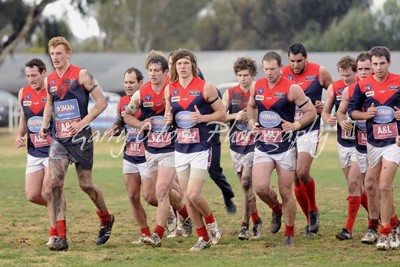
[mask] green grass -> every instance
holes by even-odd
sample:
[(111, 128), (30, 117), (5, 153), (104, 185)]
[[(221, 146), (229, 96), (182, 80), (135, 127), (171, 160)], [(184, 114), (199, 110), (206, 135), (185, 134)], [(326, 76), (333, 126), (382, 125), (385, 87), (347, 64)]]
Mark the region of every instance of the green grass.
[[(122, 159), (111, 157), (110, 151), (118, 152), (121, 143), (103, 141), (95, 143), (95, 156), (94, 181), (102, 189), (108, 208), (117, 217), (111, 238), (107, 244), (101, 247), (95, 245), (98, 228), (98, 220), (94, 206), (89, 199), (79, 188), (75, 174), (74, 166), (70, 166), (66, 179), (65, 190), (67, 202), (67, 221), (70, 249), (66, 252), (49, 251), (43, 244), (47, 241), (48, 229), (48, 221), (45, 208), (27, 202), (24, 193), (24, 180), (26, 157), (26, 150), (14, 148), (15, 133), (10, 134), (2, 130), (0, 134), (0, 148), (2, 156), (0, 163), (0, 266), (174, 266), (321, 266), (370, 266), (378, 264), (382, 266), (394, 266), (400, 263), (400, 251), (378, 252), (375, 246), (362, 245), (360, 240), (366, 230), (367, 222), (367, 212), (361, 208), (354, 228), (353, 240), (339, 242), (333, 235), (344, 226), (347, 213), (347, 186), (341, 171), (336, 153), (335, 136), (331, 133), (325, 145), (321, 146), (322, 152), (315, 160), (312, 169), (312, 175), (316, 180), (317, 202), (321, 215), (321, 225), (319, 234), (311, 239), (302, 236), (305, 225), (305, 218), (298, 206), (296, 225), (296, 244), (292, 249), (281, 246), (283, 236), (282, 229), (276, 236), (269, 233), (270, 210), (257, 198), (259, 213), (264, 221), (263, 236), (260, 240), (243, 242), (237, 239), (241, 221), (240, 208), (241, 189), (231, 166), (228, 144), (223, 142), (222, 165), (236, 195), (234, 200), (238, 207), (238, 214), (227, 216), (221, 193), (215, 184), (209, 179), (205, 185), (204, 192), (215, 215), (224, 232), (221, 243), (197, 254), (189, 253), (188, 249), (198, 240), (194, 235), (188, 238), (164, 239), (162, 247), (154, 249), (146, 246), (134, 246), (130, 243), (137, 238), (139, 230), (133, 219), (122, 179)], [(155, 209), (144, 203), (151, 230), (155, 225)], [(276, 175), (273, 175), (271, 184), (276, 189)], [(399, 187), (399, 178), (395, 178), (395, 193)], [(395, 204), (399, 203), (399, 198), (395, 195)]]

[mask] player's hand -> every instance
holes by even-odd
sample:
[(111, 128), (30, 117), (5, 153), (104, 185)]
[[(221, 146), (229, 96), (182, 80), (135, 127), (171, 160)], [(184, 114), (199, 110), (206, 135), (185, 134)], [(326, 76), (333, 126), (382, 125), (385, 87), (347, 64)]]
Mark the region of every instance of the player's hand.
[(139, 127), (141, 132), (145, 131), (146, 130), (151, 130), (151, 123), (152, 119), (150, 118), (148, 118), (144, 120), (139, 122)]
[(70, 123), (68, 127), (68, 131), (72, 134), (75, 135), (82, 131), (82, 129), (87, 125), (83, 125), (82, 122), (83, 121), (78, 121), (80, 122), (74, 122)]
[(339, 124), (342, 129), (342, 130), (349, 131), (351, 130), (353, 126), (352, 123), (351, 123), (347, 120), (339, 120), (338, 122)]
[(196, 105), (194, 105), (195, 112), (193, 112), (190, 114), (190, 118), (192, 121), (193, 122), (197, 124), (198, 123), (202, 123), (203, 116), (200, 112)]
[(246, 122), (247, 120), (247, 115), (246, 108), (242, 110), (237, 113), (237, 118), (236, 116), (237, 121), (242, 122)]
[(39, 134), (40, 138), (45, 139), (46, 139), (46, 138), (48, 134), (48, 129), (46, 128), (42, 128), (39, 132)]
[(111, 126), (113, 127), (108, 128), (105, 132), (105, 136), (108, 137), (114, 136), (115, 134), (118, 130), (118, 126), (116, 125)]
[(315, 105), (314, 105), (316, 109), (318, 114), (322, 113), (324, 105), (320, 100), (316, 100), (315, 103)]
[(375, 104), (373, 102), (370, 107), (369, 107), (365, 113), (366, 114), (366, 118), (365, 118), (366, 120), (374, 118), (378, 112), (377, 108), (373, 105)]
[(329, 120), (327, 124), (331, 127), (337, 126), (336, 125), (337, 122), (336, 113), (335, 113), (329, 117)]
[(294, 123), (289, 122), (283, 119), (281, 120), (282, 122), (282, 127), (284, 132), (286, 133), (290, 133), (296, 131), (294, 124)]
[(396, 138), (396, 142), (397, 146), (399, 146), (400, 148), (400, 136), (397, 136)]
[(255, 122), (253, 125), (249, 125), (251, 129), (250, 132), (251, 135), (258, 135), (260, 132), (259, 123)]
[(171, 106), (168, 111), (167, 110), (164, 114), (164, 123), (167, 125), (171, 126), (173, 122), (173, 117), (172, 112), (173, 114), (173, 110), (172, 106)]
[(25, 146), (25, 138), (23, 137), (17, 137), (15, 141), (15, 144), (17, 148), (19, 148)]
[(394, 106), (395, 114), (395, 118), (396, 120), (400, 120), (400, 109), (396, 106)]

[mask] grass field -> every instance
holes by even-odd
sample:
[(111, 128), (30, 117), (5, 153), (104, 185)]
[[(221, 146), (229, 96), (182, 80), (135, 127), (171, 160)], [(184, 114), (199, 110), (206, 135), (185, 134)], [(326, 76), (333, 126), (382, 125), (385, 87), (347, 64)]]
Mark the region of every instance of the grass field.
[[(66, 179), (65, 192), (67, 203), (67, 221), (70, 249), (65, 252), (48, 251), (44, 244), (48, 236), (48, 220), (45, 208), (29, 203), (24, 197), (24, 178), (26, 158), (26, 149), (16, 149), (14, 145), (15, 134), (1, 130), (0, 135), (0, 150), (2, 155), (0, 163), (0, 266), (196, 266), (369, 266), (400, 266), (400, 250), (393, 250), (385, 252), (377, 251), (375, 246), (364, 245), (360, 241), (367, 228), (367, 212), (361, 208), (353, 231), (353, 241), (337, 241), (334, 234), (342, 228), (345, 222), (347, 213), (347, 186), (338, 163), (335, 136), (332, 132), (321, 146), (321, 152), (313, 163), (312, 174), (316, 181), (317, 201), (320, 211), (321, 226), (318, 235), (311, 238), (302, 236), (306, 221), (299, 207), (297, 213), (295, 247), (287, 248), (282, 246), (283, 232), (273, 235), (269, 233), (270, 210), (258, 200), (258, 210), (264, 222), (262, 239), (254, 241), (241, 241), (236, 238), (241, 224), (240, 205), (241, 192), (236, 176), (233, 172), (227, 143), (223, 142), (222, 166), (236, 194), (235, 201), (239, 211), (234, 215), (227, 215), (225, 209), (221, 193), (211, 179), (207, 180), (204, 192), (217, 219), (223, 230), (223, 238), (219, 244), (196, 254), (187, 251), (198, 239), (193, 234), (190, 238), (164, 239), (162, 247), (154, 249), (146, 246), (135, 246), (130, 243), (138, 238), (138, 228), (133, 219), (122, 179), (122, 159), (111, 157), (110, 152), (117, 154), (121, 145), (114, 139), (110, 142), (103, 141), (95, 143), (95, 158), (94, 175), (95, 183), (102, 189), (109, 209), (116, 217), (112, 235), (108, 243), (100, 248), (95, 245), (98, 229), (98, 220), (94, 206), (86, 195), (79, 189), (73, 166), (70, 166)], [(155, 225), (155, 208), (145, 205), (151, 230)], [(395, 181), (395, 193), (399, 190), (399, 176)], [(276, 188), (276, 175), (272, 179), (272, 186)], [(396, 193), (395, 204), (399, 204), (399, 197)]]

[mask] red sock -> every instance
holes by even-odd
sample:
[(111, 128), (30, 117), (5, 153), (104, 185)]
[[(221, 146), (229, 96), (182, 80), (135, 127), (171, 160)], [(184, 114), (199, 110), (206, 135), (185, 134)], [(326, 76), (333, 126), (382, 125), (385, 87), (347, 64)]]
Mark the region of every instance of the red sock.
[(206, 224), (210, 224), (215, 222), (215, 219), (213, 214), (211, 211), (210, 215), (206, 216), (204, 216), (204, 217)]
[(111, 217), (108, 212), (108, 210), (107, 210), (103, 213), (102, 213), (98, 210), (97, 209), (96, 213), (100, 219), (100, 224), (101, 226), (105, 226), (111, 221)]
[(249, 223), (242, 222), (241, 225), (241, 227), (246, 226), (248, 228), (249, 227)]
[(348, 213), (345, 228), (351, 233), (352, 233), (352, 229), (354, 225), (361, 202), (361, 196), (350, 196), (347, 198), (348, 204)]
[(51, 225), (50, 228), (49, 235), (52, 236), (58, 236), (58, 233), (57, 228), (53, 228)]
[(200, 228), (197, 228), (196, 230), (198, 237), (203, 237), (204, 242), (205, 241), (208, 241), (209, 239), (209, 238), (206, 227), (204, 225)]
[(148, 226), (147, 226), (144, 228), (140, 229), (141, 234), (144, 234), (146, 236), (151, 236), (150, 230)]
[(285, 231), (284, 235), (285, 237), (288, 236), (294, 236), (294, 229), (295, 225), (288, 226), (290, 225), (285, 224)]
[(252, 212), (251, 217), (253, 224), (257, 224), (258, 223), (260, 219), (258, 213), (258, 211), (257, 211), (253, 213)]
[(180, 214), (183, 219), (185, 219), (189, 216), (187, 210), (185, 203), (183, 207), (178, 213)]
[(386, 225), (387, 226), (381, 225), (380, 228), (380, 234), (383, 235), (388, 236), (391, 232), (391, 228), (390, 224)]
[(155, 230), (154, 228), (154, 233), (157, 233), (161, 240), (163, 237), (163, 235), (165, 231), (165, 228), (159, 225), (156, 225)]
[(270, 207), (272, 210), (274, 214), (281, 214), (282, 212), (281, 205), (279, 202), (274, 206), (270, 206)]
[(368, 199), (366, 191), (365, 190), (361, 196), (361, 204), (365, 209), (368, 213)]
[(308, 212), (317, 212), (318, 210), (316, 203), (315, 194), (315, 183), (313, 178), (311, 176), (311, 180), (306, 184), (301, 183), (301, 187), (306, 196), (308, 204)]
[(390, 220), (390, 225), (392, 228), (397, 227), (399, 223), (399, 220), (396, 213)]
[(304, 193), (302, 188), (301, 185), (295, 185), (294, 190), (295, 195), (298, 203), (301, 209), (305, 215), (307, 219), (307, 221), (309, 221), (308, 214), (308, 202), (305, 194)]
[(57, 226), (58, 236), (64, 238), (66, 238), (66, 221), (64, 220), (59, 220), (61, 221), (57, 221)]
[(369, 219), (368, 222), (368, 229), (372, 229), (377, 232), (378, 231), (379, 221), (378, 219)]

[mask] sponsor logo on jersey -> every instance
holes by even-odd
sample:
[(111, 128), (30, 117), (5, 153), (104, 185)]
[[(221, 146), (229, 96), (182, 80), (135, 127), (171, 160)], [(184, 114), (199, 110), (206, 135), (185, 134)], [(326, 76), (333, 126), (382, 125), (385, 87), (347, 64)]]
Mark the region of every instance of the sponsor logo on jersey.
[(306, 76), (305, 79), (307, 81), (313, 81), (317, 79), (317, 76), (315, 75), (311, 75), (313, 76)]
[(197, 96), (201, 95), (201, 92), (196, 90), (197, 91), (189, 91), (189, 96)]
[(256, 95), (255, 98), (255, 100), (263, 101), (264, 100), (264, 96), (262, 95)]
[(166, 132), (169, 128), (169, 126), (164, 123), (164, 116), (158, 115), (159, 116), (155, 116), (151, 117), (151, 131), (156, 132)]
[(47, 97), (43, 97), (42, 100), (42, 102), (47, 102)]
[(145, 96), (145, 100), (149, 101), (150, 100), (152, 99), (151, 94), (150, 96), (149, 94)]
[(272, 128), (278, 126), (281, 122), (281, 117), (276, 113), (272, 111), (262, 111), (259, 115), (259, 120), (261, 125), (266, 128)]
[(370, 91), (365, 93), (366, 97), (369, 97), (374, 96), (374, 91)]
[(274, 92), (274, 97), (279, 98), (285, 98), (285, 93), (281, 92)]
[(143, 102), (143, 107), (153, 107), (154, 103), (152, 102)]
[(32, 105), (32, 101), (23, 101), (23, 106), (31, 106)]
[(372, 89), (372, 85), (371, 84), (367, 84), (365, 88), (367, 90), (371, 90)]
[(294, 76), (291, 74), (289, 74), (288, 77), (288, 79), (293, 80), (294, 80)]
[(55, 85), (56, 81), (57, 80), (53, 79), (51, 81), (51, 85)]
[(258, 89), (258, 93), (261, 94), (264, 92), (264, 87), (263, 89), (262, 87)]
[(376, 106), (377, 112), (377, 113), (374, 118), (374, 122), (382, 124), (383, 123), (387, 123), (391, 122), (394, 118), (395, 117), (395, 113), (394, 109), (388, 106), (378, 106), (377, 108)]
[(30, 131), (36, 133), (38, 133), (40, 130), (42, 126), (42, 124), (43, 118), (40, 116), (34, 116), (30, 118), (29, 118), (27, 122), (27, 126)]
[(175, 120), (178, 126), (178, 127), (187, 129), (193, 127), (196, 123), (193, 122), (190, 117), (191, 112), (189, 111), (179, 111), (175, 116)]
[(31, 99), (31, 95), (29, 94), (27, 94), (25, 98), (27, 99), (25, 100), (30, 100)]
[(398, 90), (400, 86), (398, 85), (389, 85), (388, 89), (389, 87), (389, 90), (397, 91)]
[(57, 86), (54, 86), (50, 87), (50, 93), (56, 92), (57, 90)]
[(176, 87), (173, 91), (173, 94), (176, 95), (180, 92), (179, 91)]
[(231, 102), (232, 105), (241, 105), (242, 101), (237, 99), (233, 99)]
[(176, 97), (171, 97), (171, 102), (179, 102), (180, 100), (180, 96), (174, 96)]
[(338, 90), (338, 94), (342, 95), (344, 88), (339, 88)]

